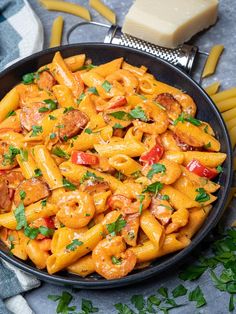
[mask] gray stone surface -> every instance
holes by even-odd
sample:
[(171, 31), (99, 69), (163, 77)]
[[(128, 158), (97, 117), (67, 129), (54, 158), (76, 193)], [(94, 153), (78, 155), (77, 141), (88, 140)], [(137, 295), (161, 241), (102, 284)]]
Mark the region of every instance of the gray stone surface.
[[(83, 298), (92, 300), (94, 305), (100, 308), (99, 314), (115, 314), (116, 312), (113, 305), (118, 302), (129, 303), (130, 297), (134, 294), (142, 294), (146, 296), (153, 294), (162, 285), (168, 287), (170, 291), (181, 282), (177, 276), (178, 268), (167, 274), (152, 279), (147, 282), (125, 288), (95, 291), (83, 290), (74, 290), (43, 283), (41, 287), (26, 294), (26, 297), (30, 305), (36, 314), (50, 314), (55, 313), (55, 303), (47, 299), (48, 294), (61, 294), (63, 290), (67, 290), (73, 294), (74, 298), (73, 304), (80, 308), (81, 300)], [(205, 80), (202, 85), (207, 85), (213, 81), (220, 80), (224, 88), (228, 88), (236, 85), (236, 25), (235, 21), (236, 17), (236, 4), (235, 0), (220, 0), (220, 8), (219, 19), (216, 25), (192, 39), (193, 43), (199, 46), (202, 51), (209, 51), (210, 47), (215, 44), (224, 44), (226, 49), (222, 57), (216, 73), (213, 77)], [(170, 311), (174, 314), (181, 313), (223, 314), (228, 312), (229, 295), (221, 292), (215, 289), (210, 279), (209, 273), (205, 273), (199, 281), (183, 283), (189, 290), (193, 289), (198, 285), (202, 288), (207, 300), (207, 305), (197, 311), (192, 303), (187, 303), (186, 306)], [(43, 22), (46, 40), (45, 41), (45, 48), (48, 47), (50, 32), (53, 19), (60, 13), (56, 12), (48, 12), (40, 7), (36, 0), (30, 0), (31, 4)], [(102, 41), (104, 34), (101, 29), (88, 32), (87, 29), (76, 32), (73, 38), (73, 42), (98, 41)], [(132, 2), (131, 0), (105, 0), (104, 2), (110, 5), (118, 14), (118, 22), (121, 26), (125, 14)], [(65, 33), (72, 25), (82, 20), (80, 18), (67, 14), (63, 14), (65, 21), (63, 43), (65, 43)], [(230, 206), (222, 220), (224, 224), (229, 224), (236, 216), (234, 212), (235, 203)], [(201, 59), (194, 73), (194, 77), (198, 80), (203, 60)], [(93, 20), (103, 22), (106, 21), (91, 9)], [(88, 1), (82, 0), (74, 0), (75, 3), (87, 5)]]

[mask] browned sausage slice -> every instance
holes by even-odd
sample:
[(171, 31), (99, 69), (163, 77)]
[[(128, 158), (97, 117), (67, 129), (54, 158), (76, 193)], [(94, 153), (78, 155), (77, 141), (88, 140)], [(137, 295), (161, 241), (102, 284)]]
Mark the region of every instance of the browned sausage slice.
[(79, 110), (75, 109), (65, 113), (62, 117), (60, 121), (60, 125), (57, 126), (59, 130), (59, 136), (61, 140), (65, 140), (68, 138), (70, 138), (79, 134), (81, 130), (85, 127), (89, 120), (88, 116)]
[(7, 183), (7, 184), (10, 188), (15, 189), (25, 178), (20, 171), (13, 171), (6, 173), (1, 174), (2, 179), (4, 179)]
[(53, 86), (56, 84), (56, 81), (52, 75), (47, 71), (44, 71), (39, 74), (39, 78), (36, 82), (39, 88), (40, 89), (47, 90), (51, 91)]
[(173, 120), (177, 119), (178, 117), (181, 113), (181, 107), (179, 103), (174, 97), (172, 94), (168, 93), (163, 93), (156, 96), (155, 101), (165, 108), (167, 113), (170, 119), (171, 118)]
[[(25, 206), (29, 205), (49, 196), (50, 192), (48, 187), (46, 183), (39, 179), (35, 178), (31, 178), (20, 183), (15, 192), (14, 199), (15, 204), (17, 207), (22, 200)], [(23, 200), (21, 196), (22, 192), (20, 191), (25, 191), (25, 197)]]
[(20, 120), (22, 127), (28, 131), (30, 131), (34, 125), (37, 126), (41, 125), (42, 123), (43, 118), (48, 114), (48, 110), (47, 112), (39, 112), (39, 109), (46, 106), (45, 105), (45, 104), (41, 102), (31, 103), (32, 106), (24, 106), (21, 111), (20, 114)]

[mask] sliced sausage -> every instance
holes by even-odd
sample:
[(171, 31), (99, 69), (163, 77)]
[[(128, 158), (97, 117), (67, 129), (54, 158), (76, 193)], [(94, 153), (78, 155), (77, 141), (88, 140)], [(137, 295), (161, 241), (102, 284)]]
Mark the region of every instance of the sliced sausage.
[[(14, 199), (15, 204), (17, 207), (22, 200), (25, 206), (29, 205), (49, 196), (50, 192), (48, 187), (46, 183), (39, 179), (35, 178), (31, 178), (20, 183), (15, 192)], [(21, 200), (21, 191), (25, 191), (25, 198)]]
[(69, 111), (64, 114), (63, 115), (60, 121), (60, 125), (57, 126), (59, 131), (59, 136), (62, 141), (63, 141), (68, 138), (75, 136), (80, 133), (81, 130), (85, 127), (89, 120), (88, 116), (79, 110), (75, 109), (70, 111)]
[(7, 183), (9, 187), (14, 189), (25, 179), (21, 172), (19, 171), (13, 171), (6, 173), (1, 174), (2, 179), (4, 179)]
[(0, 178), (0, 213), (2, 213), (10, 211), (11, 207), (11, 203), (12, 203), (8, 187), (7, 183), (4, 179)]
[(181, 107), (179, 103), (174, 97), (172, 94), (168, 93), (164, 93), (157, 95), (154, 100), (166, 109), (168, 116), (173, 120), (177, 119), (178, 117), (181, 113)]
[(44, 71), (39, 74), (39, 78), (36, 82), (39, 88), (40, 89), (47, 90), (51, 91), (53, 86), (56, 84), (56, 81), (52, 75), (47, 71)]
[(0, 170), (8, 170), (14, 168), (17, 164), (17, 162), (9, 148), (13, 145), (11, 145), (4, 141), (0, 141)]
[(38, 126), (42, 124), (42, 121), (46, 114), (47, 116), (48, 112), (39, 112), (39, 109), (43, 107), (46, 107), (44, 103), (40, 102), (30, 104), (33, 106), (23, 106), (23, 107), (20, 113), (20, 120), (22, 127), (28, 131), (31, 131), (33, 125)]

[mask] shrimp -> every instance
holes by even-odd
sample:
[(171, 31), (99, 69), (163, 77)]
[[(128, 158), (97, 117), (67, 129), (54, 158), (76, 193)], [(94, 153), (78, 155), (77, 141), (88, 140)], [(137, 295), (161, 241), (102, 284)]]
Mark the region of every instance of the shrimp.
[(126, 245), (121, 236), (116, 236), (111, 238), (107, 238), (99, 242), (93, 251), (92, 257), (95, 267), (96, 272), (108, 280), (120, 278), (125, 276), (135, 268), (137, 258), (134, 253), (130, 250), (126, 250)]
[(83, 192), (75, 191), (65, 192), (62, 196), (58, 203), (59, 208), (60, 208), (56, 216), (59, 220), (61, 222), (67, 227), (72, 228), (79, 228), (84, 227), (90, 222), (94, 215), (95, 211), (95, 206), (93, 201), (93, 197), (87, 193)]
[(125, 88), (127, 92), (127, 94), (133, 94), (136, 90), (138, 86), (139, 83), (137, 78), (129, 71), (122, 69), (120, 69), (111, 74), (106, 77), (106, 80), (111, 83), (118, 82), (120, 82)]
[(151, 120), (155, 121), (151, 123), (147, 123), (139, 120), (135, 120), (133, 121), (134, 127), (142, 131), (143, 132), (150, 134), (160, 134), (164, 133), (167, 129), (169, 124), (169, 121), (167, 113), (163, 110), (158, 107), (158, 106), (151, 102), (144, 102), (139, 104), (139, 108), (140, 106), (144, 111), (147, 116), (147, 120)]

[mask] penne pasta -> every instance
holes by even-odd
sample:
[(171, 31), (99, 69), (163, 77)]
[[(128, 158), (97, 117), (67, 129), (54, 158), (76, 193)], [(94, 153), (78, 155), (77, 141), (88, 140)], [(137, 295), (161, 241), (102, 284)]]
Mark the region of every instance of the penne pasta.
[(51, 32), (50, 45), (49, 47), (53, 47), (60, 46), (61, 44), (62, 39), (63, 27), (64, 21), (62, 16), (59, 16), (55, 19), (54, 19)]
[(236, 107), (236, 97), (232, 98), (230, 98), (220, 102), (217, 102), (216, 105), (220, 111), (220, 112), (224, 112), (228, 110), (232, 109)]
[(211, 96), (217, 93), (220, 87), (221, 83), (219, 82), (215, 82), (210, 85), (203, 88), (205, 89), (205, 90), (209, 96)]
[(230, 89), (217, 93), (211, 97), (214, 102), (217, 103), (224, 101), (228, 99), (236, 97), (236, 89), (235, 87)]
[(223, 45), (216, 45), (212, 47), (210, 52), (203, 70), (202, 77), (203, 78), (207, 77), (213, 74), (215, 71), (217, 64), (222, 53), (223, 53), (224, 47)]
[(1, 122), (6, 118), (9, 113), (17, 109), (19, 105), (19, 95), (16, 88), (13, 88), (0, 102), (0, 122)]
[(115, 25), (116, 23), (116, 17), (115, 13), (102, 2), (103, 1), (97, 0), (90, 0), (89, 3), (89, 5), (104, 17), (113, 24)]

